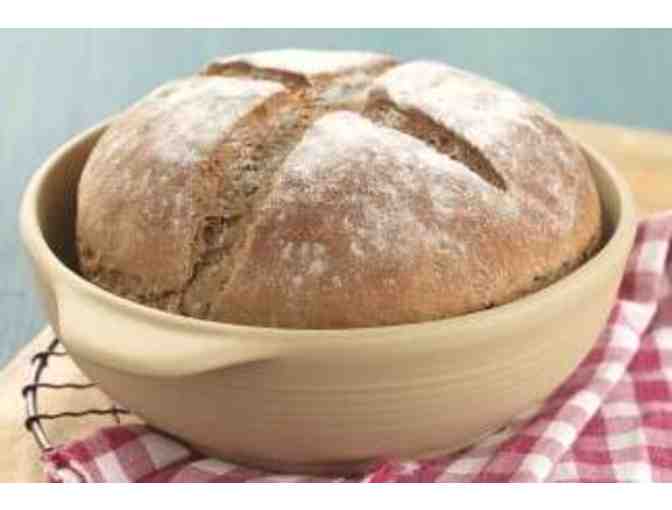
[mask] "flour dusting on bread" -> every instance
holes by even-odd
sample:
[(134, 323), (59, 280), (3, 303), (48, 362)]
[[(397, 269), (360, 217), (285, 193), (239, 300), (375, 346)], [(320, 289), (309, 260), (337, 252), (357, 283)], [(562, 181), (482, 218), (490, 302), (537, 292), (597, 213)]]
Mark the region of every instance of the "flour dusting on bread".
[(143, 137), (144, 143), (155, 143), (153, 150), (159, 158), (184, 164), (209, 157), (215, 145), (234, 124), (268, 99), (285, 89), (280, 83), (236, 78), (214, 77), (206, 78), (196, 77), (164, 85), (156, 90), (136, 106), (150, 120), (149, 129), (152, 131)]
[(480, 147), (500, 143), (517, 128), (521, 126), (534, 130), (538, 127), (530, 120), (531, 116), (539, 114), (537, 108), (530, 102), (518, 94), (494, 83), (446, 65), (433, 62), (419, 61), (401, 65), (390, 70), (376, 80), (372, 93), (387, 96), (389, 100), (403, 109), (416, 109), (428, 115), (436, 122), (454, 130)]
[[(266, 220), (275, 224), (273, 237), (277, 237), (285, 271), (305, 275), (304, 279), (324, 275), (331, 267), (326, 256), (337, 256), (323, 248), (329, 237), (348, 239), (349, 252), (337, 254), (342, 261), (351, 257), (354, 271), (374, 262), (380, 265), (408, 265), (413, 263), (413, 254), (434, 249), (453, 250), (451, 254), (456, 260), (468, 254), (469, 237), (460, 229), (445, 228), (452, 222), (474, 215), (486, 215), (514, 219), (517, 213), (515, 205), (504, 193), (458, 162), (440, 153), (421, 141), (392, 129), (379, 126), (353, 112), (335, 112), (320, 118), (306, 133), (301, 141), (278, 171), (278, 179), (264, 208), (269, 211), (284, 211), (282, 217), (271, 213)], [(329, 230), (312, 231), (313, 242), (305, 240), (307, 232), (286, 227), (301, 221), (300, 216), (306, 210), (319, 210), (325, 215), (338, 208), (340, 221), (328, 224)], [(293, 246), (301, 247), (289, 256)]]
[[(549, 136), (550, 132), (560, 133), (556, 123), (549, 122), (550, 112), (533, 101), (497, 83), (437, 62), (418, 61), (394, 67), (378, 78), (372, 86), (371, 96), (383, 98), (404, 111), (418, 111), (430, 117), (433, 121), (458, 134), (479, 150), (491, 163), (521, 204), (533, 209), (544, 218), (546, 225), (559, 232), (567, 232), (575, 223), (575, 209), (574, 198), (579, 184), (571, 162), (584, 159), (575, 146), (563, 137)], [(528, 142), (520, 145), (510, 144), (513, 138)]]

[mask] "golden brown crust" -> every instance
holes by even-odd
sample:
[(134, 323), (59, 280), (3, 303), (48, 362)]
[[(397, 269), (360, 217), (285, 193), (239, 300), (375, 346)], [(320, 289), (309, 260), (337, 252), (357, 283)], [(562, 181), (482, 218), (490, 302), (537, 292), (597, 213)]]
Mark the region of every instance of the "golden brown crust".
[(600, 204), (587, 162), (576, 144), (556, 126), (550, 114), (525, 98), (495, 84), (440, 64), (420, 62), (393, 67), (390, 58), (366, 54), (312, 55), (278, 52), (224, 59), (209, 66), (203, 75), (177, 82), (143, 100), (115, 121), (96, 147), (84, 171), (79, 189), (77, 235), (82, 274), (110, 291), (151, 306), (215, 321), (294, 328), (350, 328), (416, 322), (458, 315), (504, 303), (549, 284), (574, 269), (597, 248), (601, 227)]

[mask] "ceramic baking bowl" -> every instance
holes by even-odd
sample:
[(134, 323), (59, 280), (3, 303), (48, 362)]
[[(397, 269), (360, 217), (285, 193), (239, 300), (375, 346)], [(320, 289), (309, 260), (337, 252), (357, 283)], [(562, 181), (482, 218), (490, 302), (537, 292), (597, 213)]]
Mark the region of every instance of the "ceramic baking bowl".
[(625, 183), (604, 159), (586, 147), (605, 211), (607, 243), (598, 254), (573, 273), (546, 288), (509, 304), (456, 318), (401, 326), (339, 330), (292, 330), (222, 324), (173, 315), (128, 301), (90, 284), (77, 273), (74, 252), (74, 219), (77, 183), (88, 154), (106, 126), (102, 124), (79, 135), (56, 152), (32, 178), (23, 199), (20, 221), (23, 238), (50, 323), (80, 368), (114, 398), (153, 425), (175, 435), (203, 451), (231, 461), (273, 469), (310, 472), (352, 471), (376, 459), (417, 457), (462, 448), (547, 396), (576, 366), (595, 341), (611, 307), (634, 236), (636, 222), (632, 199)]

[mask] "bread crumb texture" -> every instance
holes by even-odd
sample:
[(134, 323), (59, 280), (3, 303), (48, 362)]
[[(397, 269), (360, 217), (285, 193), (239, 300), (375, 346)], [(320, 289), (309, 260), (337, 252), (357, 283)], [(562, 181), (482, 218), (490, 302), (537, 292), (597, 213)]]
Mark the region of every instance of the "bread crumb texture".
[(532, 100), (501, 85), (438, 62), (419, 61), (400, 64), (387, 55), (359, 52), (279, 50), (215, 59), (198, 74), (162, 85), (116, 118), (98, 142), (83, 171), (78, 190), (77, 243), (81, 273), (90, 281), (120, 296), (166, 311), (219, 322), (288, 328), (352, 328), (419, 322), (464, 314), (511, 301), (550, 284), (575, 269), (598, 248), (602, 232), (600, 204), (588, 163), (577, 144), (560, 129), (551, 112)]

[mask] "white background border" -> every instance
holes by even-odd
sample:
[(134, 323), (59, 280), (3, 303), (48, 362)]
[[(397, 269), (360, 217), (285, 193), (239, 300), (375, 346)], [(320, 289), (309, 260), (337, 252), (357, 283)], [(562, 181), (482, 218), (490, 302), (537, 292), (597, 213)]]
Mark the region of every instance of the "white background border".
[(672, 23), (672, 7), (668, 0), (638, 0), (634, 2), (575, 0), (468, 0), (446, 1), (415, 0), (399, 2), (372, 0), (344, 0), (280, 1), (234, 0), (143, 1), (139, 0), (88, 1), (8, 0), (3, 2), (0, 24), (8, 26), (125, 27), (223, 27), (375, 27), (402, 27), (411, 26), (434, 27), (476, 26), (499, 27), (526, 27), (531, 26), (554, 27), (570, 26), (574, 27), (639, 26), (653, 27), (668, 26)]

